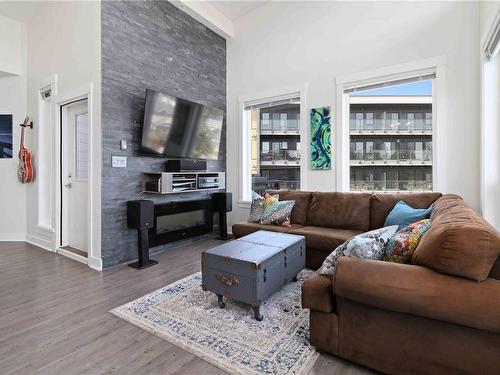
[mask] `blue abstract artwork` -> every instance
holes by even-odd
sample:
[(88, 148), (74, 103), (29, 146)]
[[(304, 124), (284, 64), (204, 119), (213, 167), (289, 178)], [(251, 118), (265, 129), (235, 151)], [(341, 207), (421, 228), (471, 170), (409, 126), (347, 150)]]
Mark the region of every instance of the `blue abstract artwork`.
[(316, 170), (327, 170), (331, 169), (331, 112), (330, 107), (322, 107), (318, 108), (312, 108), (310, 114), (311, 143), (310, 148), (310, 153), (311, 169)]

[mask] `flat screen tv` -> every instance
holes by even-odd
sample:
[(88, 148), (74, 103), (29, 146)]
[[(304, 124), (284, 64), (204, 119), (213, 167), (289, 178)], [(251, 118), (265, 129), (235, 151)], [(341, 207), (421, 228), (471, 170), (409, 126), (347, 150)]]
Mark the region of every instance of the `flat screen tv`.
[(224, 114), (224, 110), (189, 101), (148, 89), (146, 91), (144, 121), (141, 144), (141, 153), (149, 155), (164, 156), (172, 158), (205, 159), (214, 161), (218, 158)]

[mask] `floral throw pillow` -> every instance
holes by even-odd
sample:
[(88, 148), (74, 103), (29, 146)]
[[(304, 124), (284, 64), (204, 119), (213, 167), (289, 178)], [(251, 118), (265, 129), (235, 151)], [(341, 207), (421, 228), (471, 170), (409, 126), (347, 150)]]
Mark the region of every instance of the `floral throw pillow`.
[(334, 276), (335, 272), (335, 269), (338, 259), (343, 256), (348, 256), (366, 259), (377, 260), (382, 260), (384, 256), (386, 246), (391, 238), (397, 232), (398, 226), (396, 225), (385, 227), (370, 231), (353, 237), (335, 249), (324, 261), (319, 273), (326, 276)]
[(252, 202), (250, 207), (250, 211), (248, 221), (251, 222), (260, 222), (262, 212), (265, 199), (261, 196), (255, 192), (253, 192), (252, 195)]
[(432, 220), (428, 219), (424, 219), (411, 224), (398, 231), (390, 240), (387, 245), (385, 250), (384, 261), (409, 264), (411, 259), (411, 258), (421, 239), (426, 232), (431, 228)]
[(263, 209), (265, 209), (269, 206), (275, 204), (279, 202), (279, 195), (271, 195), (271, 194), (267, 192), (264, 194), (264, 198)]
[(291, 226), (290, 219), (292, 210), (296, 201), (290, 200), (286, 201), (280, 201), (276, 203), (270, 205), (265, 208), (262, 213), (260, 223), (263, 224), (270, 224), (287, 226)]

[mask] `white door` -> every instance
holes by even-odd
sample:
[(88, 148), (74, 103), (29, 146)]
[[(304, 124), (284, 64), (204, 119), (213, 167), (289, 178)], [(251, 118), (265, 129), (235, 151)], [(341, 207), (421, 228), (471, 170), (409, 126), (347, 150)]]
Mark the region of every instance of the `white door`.
[(62, 139), (62, 200), (63, 209), (62, 222), (62, 245), (88, 253), (88, 170), (89, 148), (88, 136), (89, 132), (88, 125), (88, 100), (83, 100), (67, 105), (63, 108)]

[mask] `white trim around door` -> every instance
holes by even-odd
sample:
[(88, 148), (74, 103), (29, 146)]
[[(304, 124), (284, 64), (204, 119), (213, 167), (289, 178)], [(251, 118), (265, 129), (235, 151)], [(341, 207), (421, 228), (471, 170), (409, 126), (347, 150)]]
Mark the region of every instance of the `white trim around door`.
[(100, 244), (100, 222), (101, 208), (100, 201), (101, 189), (100, 167), (101, 157), (99, 137), (100, 135), (100, 129), (99, 114), (94, 111), (96, 100), (92, 82), (76, 89), (58, 94), (54, 99), (54, 106), (55, 120), (54, 124), (56, 145), (55, 172), (56, 200), (55, 198), (56, 219), (55, 228), (56, 251), (61, 254), (72, 258), (79, 261), (84, 261), (82, 257), (77, 257), (70, 255), (64, 249), (60, 249), (62, 230), (61, 226), (62, 204), (61, 163), (61, 108), (70, 103), (81, 100), (87, 99), (88, 105), (89, 152), (88, 179), (88, 185), (89, 187), (87, 195), (88, 209), (88, 255), (86, 261), (89, 267), (98, 270), (102, 270), (102, 264)]

